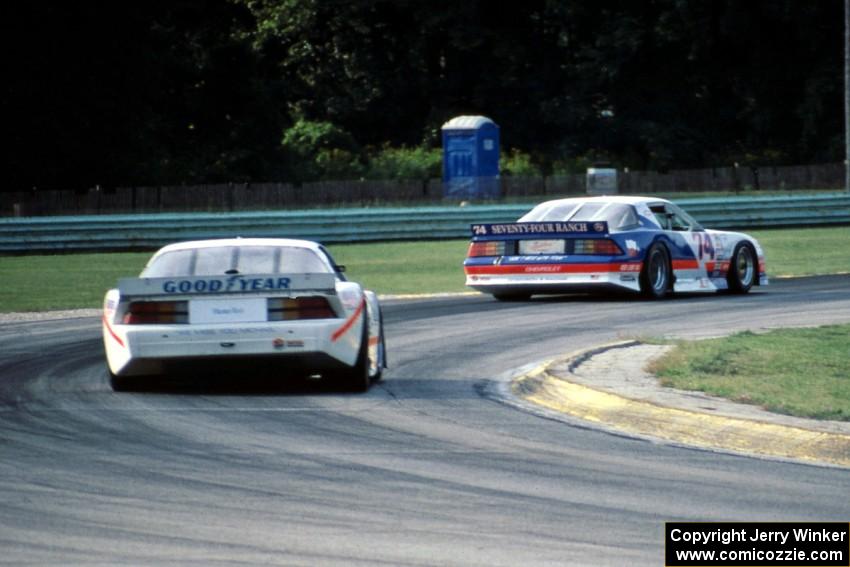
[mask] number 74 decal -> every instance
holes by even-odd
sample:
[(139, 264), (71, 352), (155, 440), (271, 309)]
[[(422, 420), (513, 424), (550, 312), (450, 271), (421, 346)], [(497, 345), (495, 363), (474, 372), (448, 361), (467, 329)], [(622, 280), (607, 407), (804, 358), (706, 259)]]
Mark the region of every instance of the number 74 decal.
[(695, 232), (693, 236), (697, 245), (697, 255), (700, 260), (707, 259), (715, 259), (715, 248), (711, 237), (707, 233)]

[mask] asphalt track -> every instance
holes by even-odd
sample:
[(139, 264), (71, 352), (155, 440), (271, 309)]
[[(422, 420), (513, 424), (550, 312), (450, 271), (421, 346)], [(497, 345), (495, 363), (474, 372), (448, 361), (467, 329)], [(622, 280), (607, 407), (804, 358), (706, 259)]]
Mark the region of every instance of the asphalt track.
[(635, 336), (710, 336), (735, 330), (850, 321), (850, 276), (777, 281), (746, 296), (690, 296), (657, 303), (621, 298), (565, 297), (505, 305), (481, 296), (387, 302), (384, 307), (391, 367), (383, 382), (364, 395), (342, 394), (311, 383), (268, 388), (231, 383), (208, 387), (164, 384), (152, 393), (114, 394), (107, 386), (97, 318), (0, 324), (0, 564), (21, 565), (662, 565), (664, 521), (850, 521), (850, 470), (699, 450), (613, 434), (578, 421), (524, 411), (493, 396), (496, 383), (551, 356)]

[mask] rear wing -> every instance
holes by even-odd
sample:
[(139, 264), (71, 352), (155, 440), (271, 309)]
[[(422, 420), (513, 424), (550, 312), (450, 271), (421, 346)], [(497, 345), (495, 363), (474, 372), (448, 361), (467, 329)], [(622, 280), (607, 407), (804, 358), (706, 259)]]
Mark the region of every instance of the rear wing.
[(608, 223), (604, 221), (596, 221), (592, 222), (533, 222), (486, 224), (471, 224), (471, 233), (474, 241), (491, 240), (502, 240), (533, 239), (543, 237), (549, 237), (587, 235), (595, 236), (608, 234)]
[(146, 278), (125, 278), (118, 281), (118, 290), (122, 296), (194, 295), (211, 294), (224, 294), (272, 292), (281, 293), (300, 291), (321, 291), (329, 294), (335, 293), (336, 275), (329, 273), (306, 273), (302, 274), (239, 274), (219, 276), (189, 276)]

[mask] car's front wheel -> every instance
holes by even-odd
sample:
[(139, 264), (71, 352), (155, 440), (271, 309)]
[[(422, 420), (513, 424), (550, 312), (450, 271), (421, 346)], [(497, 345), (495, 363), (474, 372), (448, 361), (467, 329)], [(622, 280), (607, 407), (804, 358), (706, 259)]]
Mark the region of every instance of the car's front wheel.
[(734, 293), (744, 294), (748, 292), (754, 284), (756, 276), (758, 270), (755, 252), (750, 244), (742, 242), (737, 245), (732, 255), (727, 279), (729, 290)]
[(653, 299), (661, 299), (668, 295), (671, 287), (671, 282), (672, 278), (670, 258), (666, 248), (663, 244), (656, 243), (651, 246), (647, 252), (639, 278), (641, 292), (645, 297)]

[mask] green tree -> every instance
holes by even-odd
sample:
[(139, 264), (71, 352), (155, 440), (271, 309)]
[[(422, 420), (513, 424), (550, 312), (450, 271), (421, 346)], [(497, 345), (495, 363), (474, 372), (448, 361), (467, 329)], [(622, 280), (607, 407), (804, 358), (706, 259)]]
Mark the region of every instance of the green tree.
[(289, 170), (295, 180), (299, 182), (323, 179), (342, 179), (359, 177), (363, 171), (363, 167), (358, 158), (359, 149), (355, 140), (349, 133), (329, 122), (300, 120), (284, 132), (281, 144), (290, 164)]

